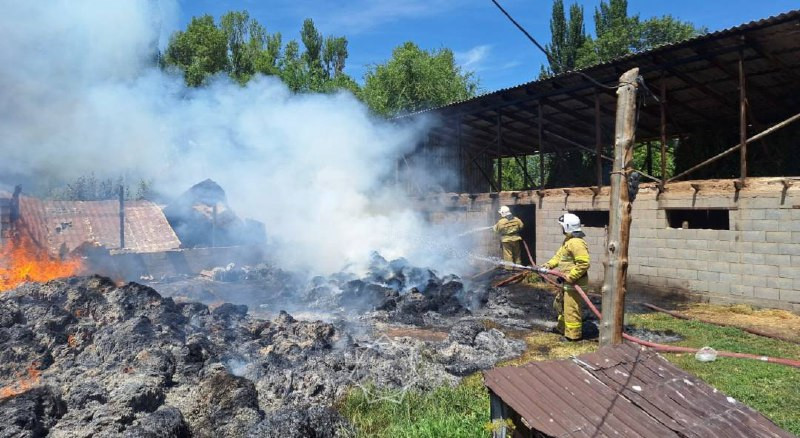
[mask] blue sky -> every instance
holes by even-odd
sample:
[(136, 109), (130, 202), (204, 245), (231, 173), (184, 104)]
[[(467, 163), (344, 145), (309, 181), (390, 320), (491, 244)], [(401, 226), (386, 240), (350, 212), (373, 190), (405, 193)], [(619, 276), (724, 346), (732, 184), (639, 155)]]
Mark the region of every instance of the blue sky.
[[(409, 40), (427, 49), (446, 47), (452, 49), (462, 67), (476, 72), (483, 91), (490, 91), (523, 83), (537, 77), (545, 58), (495, 7), (490, 0), (271, 0), (180, 0), (181, 8), (178, 25), (183, 28), (193, 16), (208, 14), (217, 17), (230, 10), (246, 10), (271, 32), (281, 32), (285, 41), (299, 38), (299, 30), (304, 18), (312, 18), (323, 34), (345, 35), (349, 40), (349, 55), (346, 72), (360, 82), (369, 65), (383, 62), (389, 58), (393, 48)], [(800, 7), (798, 0), (629, 0), (629, 13), (648, 17), (669, 14), (715, 31)], [(501, 4), (543, 45), (549, 41), (549, 22), (552, 0), (500, 0)], [(588, 32), (593, 32), (592, 13), (601, 0), (578, 0), (584, 6)]]

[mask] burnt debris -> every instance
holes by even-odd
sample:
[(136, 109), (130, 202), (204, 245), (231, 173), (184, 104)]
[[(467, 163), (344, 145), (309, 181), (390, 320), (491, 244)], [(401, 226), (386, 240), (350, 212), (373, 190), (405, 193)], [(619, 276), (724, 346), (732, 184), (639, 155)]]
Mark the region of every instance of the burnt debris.
[[(464, 287), (456, 277), (439, 277), (430, 271), (412, 267), (403, 261), (394, 261), (362, 278), (341, 275), (316, 280), (304, 291), (307, 302), (350, 310), (363, 309), (364, 296), (371, 309), (359, 317), (328, 322), (300, 320), (275, 308), (271, 319), (255, 318), (245, 305), (178, 302), (136, 282), (120, 286), (103, 277), (79, 277), (39, 284), (29, 283), (0, 296), (0, 414), (0, 428), (6, 436), (67, 436), (204, 437), (283, 436), (281, 431), (303, 431), (304, 436), (336, 437), (349, 435), (351, 426), (330, 407), (350, 390), (371, 388), (424, 389), (455, 382), (462, 376), (520, 354), (525, 344), (477, 321), (458, 323), (445, 340), (427, 341), (412, 337), (389, 338), (378, 329), (385, 322), (402, 321), (417, 323), (445, 318), (469, 319), (470, 311), (463, 305)], [(288, 279), (271, 271), (254, 271), (257, 278)]]

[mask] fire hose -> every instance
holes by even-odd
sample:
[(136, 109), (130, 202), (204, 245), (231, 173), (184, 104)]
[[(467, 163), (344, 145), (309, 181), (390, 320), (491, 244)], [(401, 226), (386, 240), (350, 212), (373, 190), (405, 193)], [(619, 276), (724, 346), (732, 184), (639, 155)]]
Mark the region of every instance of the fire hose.
[[(752, 354), (722, 351), (717, 351), (717, 355), (726, 357), (741, 358), (757, 360), (800, 368), (800, 360), (762, 356)], [(627, 340), (653, 349), (657, 351), (677, 353), (697, 353), (699, 349), (688, 347), (675, 346), (656, 343), (643, 340), (622, 332), (622, 337)], [(546, 281), (558, 287), (563, 286), (546, 275), (552, 275), (565, 281), (567, 276), (558, 271), (549, 270), (545, 273), (539, 272), (539, 267), (534, 264), (530, 258), (532, 266), (529, 269), (538, 273)], [(599, 320), (602, 320), (602, 315), (579, 285), (573, 284), (573, 286), (590, 309)]]

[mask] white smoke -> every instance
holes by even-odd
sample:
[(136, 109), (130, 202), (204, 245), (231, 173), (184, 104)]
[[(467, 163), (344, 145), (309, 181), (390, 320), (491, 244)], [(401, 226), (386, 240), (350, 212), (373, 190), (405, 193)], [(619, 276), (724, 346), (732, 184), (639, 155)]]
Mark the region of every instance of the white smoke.
[[(268, 235), (278, 249), (275, 257), (284, 267), (326, 273), (365, 260), (373, 249), (389, 257), (426, 253), (419, 243), (428, 225), (407, 205), (405, 196), (385, 183), (399, 157), (413, 149), (426, 127), (424, 122), (402, 127), (373, 117), (359, 101), (349, 94), (317, 95), (293, 95), (276, 78), (258, 77), (243, 88), (221, 76), (202, 89), (187, 89), (178, 74), (166, 73), (154, 67), (151, 58), (168, 33), (177, 4), (168, 1), (100, 0), (36, 2), (1, 0), (0, 71), (0, 183), (11, 184), (17, 180), (62, 181), (89, 174), (153, 179), (159, 189), (175, 194), (208, 177), (220, 183), (238, 214), (265, 222)], [(421, 259), (432, 262), (431, 254)]]

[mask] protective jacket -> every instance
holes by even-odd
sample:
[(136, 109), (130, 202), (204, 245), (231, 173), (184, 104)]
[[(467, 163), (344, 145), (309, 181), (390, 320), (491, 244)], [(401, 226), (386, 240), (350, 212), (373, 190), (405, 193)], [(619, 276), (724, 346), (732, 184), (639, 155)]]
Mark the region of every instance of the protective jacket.
[(586, 236), (583, 232), (577, 231), (566, 236), (561, 246), (554, 256), (543, 266), (549, 269), (557, 268), (567, 276), (570, 283), (577, 284), (583, 287), (588, 285), (588, 270), (590, 266), (590, 258), (586, 241), (582, 238)]
[(519, 234), (519, 231), (523, 230), (524, 224), (518, 217), (511, 216), (510, 218), (502, 217), (493, 227), (493, 231), (501, 235), (501, 242), (505, 243), (508, 242), (518, 241), (523, 240)]

